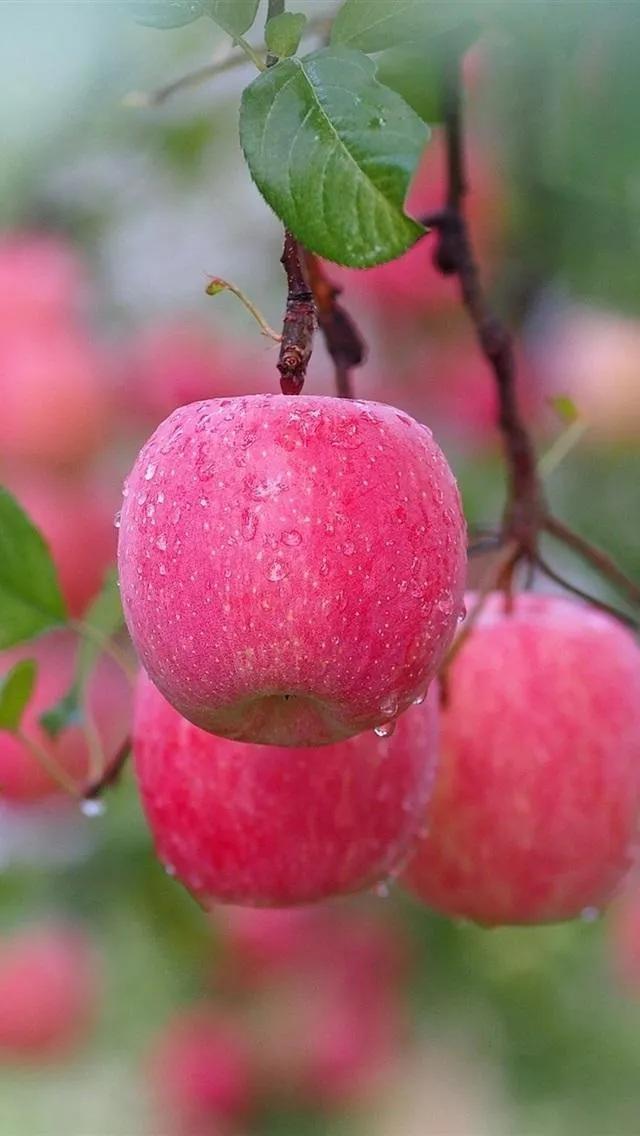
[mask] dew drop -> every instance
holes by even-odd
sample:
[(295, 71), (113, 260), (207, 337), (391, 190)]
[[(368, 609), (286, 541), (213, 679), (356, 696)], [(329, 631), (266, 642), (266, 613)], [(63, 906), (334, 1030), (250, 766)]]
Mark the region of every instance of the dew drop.
[(152, 463), (149, 463), (145, 471), (144, 478), (148, 481), (152, 480), (154, 476), (156, 469), (156, 465)]
[(396, 721), (388, 721), (380, 724), (373, 728), (375, 735), (381, 738), (387, 738), (393, 735), (396, 728)]
[(382, 881), (373, 888), (374, 893), (379, 897), (384, 899), (389, 898), (390, 894), (390, 886), (388, 881)]
[(172, 864), (168, 863), (164, 863), (163, 867), (167, 875), (171, 877), (176, 877), (176, 869)]
[(386, 717), (392, 717), (397, 713), (398, 707), (398, 697), (394, 694), (390, 694), (383, 699), (380, 704), (380, 712)]
[(161, 534), (156, 541), (156, 547), (161, 551), (166, 551), (167, 547), (167, 541), (165, 536)]
[(93, 818), (103, 816), (106, 811), (105, 803), (101, 800), (93, 798), (87, 798), (80, 803), (80, 812), (86, 817)]
[(344, 542), (342, 546), (342, 552), (347, 556), (351, 556), (355, 551), (355, 544), (349, 540)]
[(599, 909), (594, 906), (587, 906), (580, 911), (580, 918), (583, 922), (592, 923), (598, 920), (601, 914)]
[(208, 499), (204, 496), (199, 499), (199, 503), (201, 507), (205, 508), (208, 507), (209, 503)]
[(114, 518), (114, 528), (119, 529), (121, 525), (121, 511), (117, 511)]
[(427, 695), (427, 689), (417, 695), (412, 701), (412, 704), (417, 706), (421, 705), (425, 702)]
[(249, 542), (255, 537), (258, 522), (256, 515), (248, 510), (244, 510), (242, 516), (242, 536), (245, 541)]

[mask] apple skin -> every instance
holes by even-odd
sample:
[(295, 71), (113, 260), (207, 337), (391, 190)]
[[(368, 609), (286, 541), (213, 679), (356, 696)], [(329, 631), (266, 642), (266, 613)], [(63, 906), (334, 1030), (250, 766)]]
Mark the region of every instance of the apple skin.
[(15, 496), (34, 524), (39, 528), (49, 547), (58, 572), (62, 592), (72, 616), (80, 616), (100, 589), (109, 566), (115, 563), (117, 543), (114, 522), (117, 502), (102, 483), (92, 478), (67, 477), (52, 472), (46, 478), (40, 473), (10, 470), (1, 480)]
[(204, 1003), (182, 1012), (170, 1020), (156, 1040), (147, 1065), (149, 1083), (165, 1126), (169, 1116), (170, 1130), (184, 1136), (207, 1136), (212, 1133), (236, 1131), (236, 1124), (243, 1119), (251, 1109), (255, 1093), (253, 1061), (250, 1045), (238, 1026), (222, 1017)]
[(206, 730), (233, 739), (277, 745), (318, 745), (334, 742), (391, 720), (426, 690), (451, 640), (461, 612), (466, 555), (465, 529), (456, 482), (430, 431), (391, 406), (326, 397), (253, 396), (196, 403), (175, 411), (146, 442), (125, 484), (118, 552), (122, 600), (129, 629), (142, 662), (155, 684), (183, 715)]
[(437, 691), (435, 683), (424, 703), (399, 716), (393, 736), (381, 739), (371, 731), (327, 747), (296, 748), (254, 745), (216, 737), (189, 723), (165, 700), (146, 675), (139, 676), (134, 709), (133, 748), (136, 773), (144, 808), (161, 861), (208, 909), (214, 901), (261, 906), (290, 906), (363, 889), (388, 876), (406, 855), (420, 825), (434, 778), (437, 720)]
[(71, 924), (43, 924), (24, 928), (0, 939), (0, 1064), (10, 1061), (34, 1061), (66, 1056), (83, 1040), (95, 1018), (101, 989), (100, 959), (94, 945), (84, 932)]
[(627, 630), (604, 613), (554, 595), (518, 594), (511, 614), (505, 613), (503, 596), (492, 594), (451, 668), (447, 683), (448, 699), (441, 718), (441, 754), (436, 786), (426, 816), (427, 835), (419, 841), (402, 881), (418, 897), (437, 911), (488, 925), (540, 923), (567, 920), (606, 903), (630, 865), (635, 844), (640, 802), (640, 650)]
[[(22, 726), (24, 733), (41, 744), (52, 758), (82, 787), (86, 785), (88, 777), (88, 747), (82, 726), (69, 726), (54, 740), (48, 737), (38, 722), (39, 715), (53, 706), (68, 690), (73, 676), (77, 639), (66, 632), (56, 632), (17, 649), (0, 654), (0, 674), (4, 674), (20, 659), (34, 658), (38, 665), (36, 688), (24, 715)], [(131, 696), (129, 682), (117, 665), (109, 657), (103, 656), (91, 677), (89, 689), (89, 703), (107, 760), (112, 758), (127, 736), (130, 724)], [(49, 776), (22, 742), (10, 733), (0, 731), (0, 790), (4, 800), (14, 803), (30, 803), (61, 794), (62, 790)]]

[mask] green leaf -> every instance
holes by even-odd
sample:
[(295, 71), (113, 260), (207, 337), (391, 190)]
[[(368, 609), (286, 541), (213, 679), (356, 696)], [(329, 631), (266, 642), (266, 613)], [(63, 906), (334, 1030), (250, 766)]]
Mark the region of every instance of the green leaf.
[(431, 36), (460, 27), (473, 19), (474, 0), (391, 0), (385, 3), (380, 0), (346, 0), (336, 17), (332, 29), (331, 43), (358, 49), (367, 53), (373, 53), (420, 39), (425, 42), (425, 60), (428, 54), (428, 40)]
[(121, 629), (124, 623), (116, 570), (114, 567), (107, 573), (101, 589), (83, 616), (82, 624), (93, 631), (94, 635), (88, 634), (81, 639), (76, 666), (76, 680), (82, 688), (102, 652), (101, 642), (109, 639)]
[(191, 23), (207, 13), (207, 0), (145, 0), (141, 0), (132, 6), (126, 5), (125, 10), (133, 13), (133, 17), (138, 23), (148, 26), (164, 29), (175, 28)]
[(0, 730), (15, 732), (19, 730), (23, 714), (33, 692), (37, 671), (35, 660), (22, 660), (15, 664), (3, 678), (0, 682)]
[(367, 267), (390, 260), (405, 252), (425, 232), (421, 225), (403, 212), (403, 203), (413, 174), (430, 133), (427, 127), (399, 96), (375, 80), (375, 64), (361, 53), (344, 48), (327, 48), (304, 57), (284, 60), (257, 77), (243, 92), (240, 120), (241, 144), (253, 178), (265, 199), (295, 236), (312, 251), (335, 262), (355, 267)]
[(204, 11), (226, 32), (234, 38), (245, 34), (252, 26), (255, 20), (260, 0), (204, 0)]
[(302, 13), (285, 12), (268, 20), (265, 30), (265, 40), (269, 53), (280, 58), (289, 57), (297, 51), (308, 18)]
[(67, 613), (59, 585), (56, 569), (45, 541), (17, 502), (4, 488), (0, 487), (0, 650), (35, 636), (46, 630), (66, 622)]
[(74, 683), (67, 693), (55, 704), (51, 708), (40, 715), (39, 722), (47, 734), (54, 739), (65, 729), (72, 725), (82, 724), (83, 716), (81, 701), (81, 694), (77, 683)]
[(389, 87), (402, 97), (405, 101), (425, 122), (432, 123), (439, 122), (442, 117), (440, 90), (440, 74), (438, 64), (431, 54), (427, 57), (423, 46), (419, 44), (392, 48), (384, 52), (378, 57), (376, 74), (378, 81)]

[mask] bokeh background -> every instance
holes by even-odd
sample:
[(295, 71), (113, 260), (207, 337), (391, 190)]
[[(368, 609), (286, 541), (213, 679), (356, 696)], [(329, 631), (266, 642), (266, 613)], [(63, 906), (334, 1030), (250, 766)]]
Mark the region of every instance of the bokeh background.
[[(15, 1048), (0, 1049), (0, 1136), (138, 1136), (339, 1133), (373, 1136), (635, 1136), (640, 1130), (640, 896), (632, 879), (610, 913), (550, 928), (488, 930), (439, 919), (385, 886), (378, 894), (291, 915), (235, 912), (206, 916), (155, 861), (129, 773), (91, 815), (28, 788), (0, 800), (0, 1024), (14, 1016)], [(237, 140), (238, 94), (252, 76), (247, 64), (154, 106), (144, 96), (224, 51), (223, 37), (208, 20), (170, 32), (139, 26), (124, 3), (5, 3), (0, 11), (0, 208), (0, 475), (48, 536), (72, 610), (80, 615), (114, 558), (120, 484), (142, 440), (174, 406), (197, 398), (277, 389), (274, 349), (232, 296), (205, 297), (207, 273), (226, 277), (245, 289), (275, 327), (281, 319), (285, 295), (279, 260), (282, 229), (251, 183)], [(504, 5), (465, 57), (471, 225), (495, 304), (518, 332), (521, 395), (542, 452), (549, 449), (547, 488), (558, 514), (611, 551), (631, 574), (640, 573), (640, 67), (640, 4), (535, 0)], [(428, 240), (400, 261), (369, 273), (335, 270), (369, 345), (368, 360), (356, 377), (357, 395), (395, 403), (432, 425), (456, 470), (471, 526), (496, 525), (503, 485), (491, 381), (450, 283), (436, 276)], [(422, 212), (438, 204), (443, 194), (442, 147), (437, 125), (409, 201)], [(564, 576), (602, 598), (614, 598), (603, 583), (554, 547), (549, 553)], [(19, 1033), (39, 996), (65, 1044)], [(332, 369), (318, 341), (307, 390), (332, 393)], [(336, 4), (299, 0), (295, 7), (317, 18)], [(105, 714), (117, 726), (124, 711), (112, 703)]]

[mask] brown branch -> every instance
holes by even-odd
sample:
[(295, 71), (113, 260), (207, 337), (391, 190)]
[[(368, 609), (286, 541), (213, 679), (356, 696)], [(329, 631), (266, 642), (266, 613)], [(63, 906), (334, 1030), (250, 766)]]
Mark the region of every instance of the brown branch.
[(87, 786), (82, 793), (83, 800), (93, 800), (99, 797), (105, 789), (110, 788), (118, 781), (131, 752), (131, 739), (127, 738), (122, 744), (100, 778)]
[(536, 567), (546, 576), (568, 592), (585, 601), (590, 605), (602, 611), (636, 631), (640, 629), (640, 623), (630, 615), (599, 599), (567, 580), (558, 573), (538, 554), (534, 562)]
[(366, 346), (363, 338), (353, 319), (342, 304), (337, 301), (342, 289), (329, 280), (320, 259), (305, 249), (304, 254), (305, 264), (310, 286), (315, 299), (318, 323), (334, 366), (338, 397), (353, 398), (354, 394), (352, 383), (351, 370), (361, 365), (366, 357)]
[(592, 544), (561, 521), (549, 514), (544, 519), (544, 527), (549, 534), (555, 537), (589, 564), (608, 580), (620, 591), (627, 594), (631, 601), (640, 605), (640, 586), (623, 572), (608, 554)]
[(314, 298), (305, 274), (303, 262), (303, 250), (289, 230), (285, 230), (284, 245), (281, 261), (286, 272), (288, 289), (286, 308), (283, 324), (282, 339), (277, 367), (281, 377), (281, 388), (283, 393), (289, 395), (299, 394), (303, 387), (309, 360), (311, 355), (316, 324), (316, 315)]
[(516, 363), (511, 335), (490, 308), (483, 291), (464, 212), (464, 200), (467, 190), (463, 139), (460, 70), (460, 59), (455, 55), (446, 63), (443, 74), (443, 106), (447, 151), (447, 201), (444, 209), (423, 219), (425, 224), (437, 231), (434, 263), (444, 275), (457, 275), (462, 301), (473, 323), (481, 349), (494, 375), (498, 394), (499, 420), (509, 475), (509, 495), (504, 520), (504, 536), (515, 538), (526, 556), (534, 555), (545, 505), (537, 468), (535, 451), (519, 409), (516, 387)]

